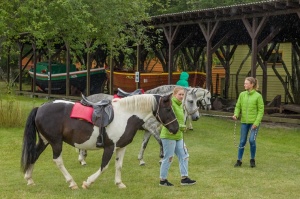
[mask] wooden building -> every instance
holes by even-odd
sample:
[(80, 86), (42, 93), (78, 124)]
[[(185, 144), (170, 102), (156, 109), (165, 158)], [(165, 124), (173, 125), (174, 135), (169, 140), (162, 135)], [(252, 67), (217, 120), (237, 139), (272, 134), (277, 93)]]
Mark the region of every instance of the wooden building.
[[(218, 57), (225, 70), (225, 79), (218, 82), (224, 81), (224, 88), (226, 96), (235, 98), (236, 91), (232, 91), (231, 87), (235, 82), (235, 77), (231, 77), (238, 66), (242, 64), (243, 56), (247, 55), (250, 47), (251, 55), (244, 65), (243, 70), (238, 77), (243, 79), (248, 75), (259, 78), (261, 83), (261, 91), (265, 101), (272, 99), (275, 90), (279, 92), (279, 86), (274, 86), (274, 90), (270, 85), (277, 83), (276, 77), (273, 79), (268, 61), (272, 55), (276, 45), (280, 43), (291, 43), (299, 63), (300, 52), (299, 48), (300, 44), (300, 0), (269, 0), (260, 2), (235, 5), (177, 13), (168, 14), (152, 17), (151, 25), (159, 29), (163, 30), (165, 41), (164, 46), (168, 52), (166, 61), (169, 69), (169, 82), (172, 81), (173, 58), (178, 49), (195, 46), (205, 48), (207, 61), (206, 66), (206, 85), (213, 93), (213, 74), (212, 76), (213, 64), (212, 59), (214, 53), (220, 52)], [(288, 46), (284, 50), (283, 56), (289, 57), (287, 53), (292, 53)], [(279, 66), (275, 65), (277, 69), (283, 73)], [(300, 74), (297, 74), (297, 78), (300, 79)], [(223, 85), (219, 85), (222, 91)], [(285, 63), (289, 64), (287, 58)], [(238, 87), (244, 84), (239, 83)]]

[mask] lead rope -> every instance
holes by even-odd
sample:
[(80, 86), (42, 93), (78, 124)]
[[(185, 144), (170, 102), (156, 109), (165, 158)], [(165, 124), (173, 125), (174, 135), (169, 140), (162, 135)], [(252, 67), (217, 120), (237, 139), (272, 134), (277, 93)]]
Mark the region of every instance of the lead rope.
[[(235, 147), (239, 148), (240, 149), (241, 149), (245, 148), (247, 141), (243, 147), (239, 147), (236, 143), (235, 137), (236, 127), (236, 122), (235, 120), (234, 134), (234, 143)], [(258, 132), (257, 127), (254, 131), (255, 135), (254, 133), (254, 142), (256, 140), (257, 132)], [(252, 130), (250, 130), (250, 135), (251, 137)]]
[[(235, 120), (234, 127), (234, 131), (233, 135), (234, 139), (234, 145), (235, 147), (240, 149), (245, 148), (246, 144), (242, 147), (239, 147), (236, 143), (236, 132), (237, 120)], [(221, 117), (228, 118), (233, 116), (216, 115), (208, 114), (207, 114), (203, 114), (201, 115), (208, 116)], [(257, 132), (257, 127), (255, 130), (254, 141), (256, 140)], [(250, 134), (251, 136), (251, 132), (250, 130)]]

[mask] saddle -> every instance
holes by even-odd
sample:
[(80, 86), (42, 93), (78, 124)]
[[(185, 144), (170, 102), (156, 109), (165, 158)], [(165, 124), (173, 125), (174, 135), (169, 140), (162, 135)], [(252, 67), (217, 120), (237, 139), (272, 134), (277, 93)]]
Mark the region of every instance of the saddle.
[(142, 89), (136, 89), (135, 91), (131, 92), (127, 92), (123, 90), (120, 88), (118, 88), (117, 96), (120, 98), (122, 98), (135, 95), (144, 94), (144, 90)]
[(105, 127), (109, 124), (110, 124), (114, 117), (114, 113), (112, 105), (110, 100), (104, 99), (96, 103), (89, 101), (83, 94), (80, 102), (82, 105), (90, 107), (93, 107), (92, 120), (92, 121), (96, 126), (101, 127)]

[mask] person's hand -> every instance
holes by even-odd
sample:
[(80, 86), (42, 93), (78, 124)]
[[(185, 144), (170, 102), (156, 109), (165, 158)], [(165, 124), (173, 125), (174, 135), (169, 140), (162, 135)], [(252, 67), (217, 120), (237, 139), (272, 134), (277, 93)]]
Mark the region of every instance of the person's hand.
[(252, 125), (251, 129), (253, 130), (257, 128), (257, 126), (256, 125)]
[(186, 129), (186, 125), (182, 124), (180, 124), (179, 127), (180, 131), (185, 131)]
[(237, 120), (237, 117), (234, 115), (232, 116), (233, 120)]

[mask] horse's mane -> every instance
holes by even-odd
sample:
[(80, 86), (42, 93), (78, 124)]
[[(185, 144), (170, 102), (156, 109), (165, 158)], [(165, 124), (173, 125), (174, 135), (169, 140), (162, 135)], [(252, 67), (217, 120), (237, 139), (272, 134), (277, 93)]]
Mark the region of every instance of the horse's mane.
[(197, 91), (196, 94), (197, 98), (202, 98), (207, 95), (210, 95), (210, 92), (206, 89), (200, 87), (196, 87)]
[(172, 93), (174, 89), (177, 86), (175, 85), (163, 85), (158, 87), (145, 91), (147, 92), (144, 93), (149, 94), (157, 94), (166, 95)]
[[(148, 90), (144, 93), (151, 94), (157, 94), (166, 95), (172, 93), (175, 87), (179, 85), (163, 85), (158, 87), (157, 87), (153, 89)], [(206, 95), (210, 93), (208, 90), (200, 87), (188, 87), (184, 89), (187, 89), (189, 91), (194, 88), (198, 89), (197, 90), (196, 94), (197, 98), (201, 98)]]
[(123, 98), (119, 100), (118, 101), (121, 106), (124, 107), (130, 111), (137, 111), (135, 110), (144, 111), (150, 111), (154, 110), (154, 106), (155, 108), (157, 103), (155, 98), (154, 95), (150, 94), (143, 94), (141, 95), (136, 95), (128, 97)]

